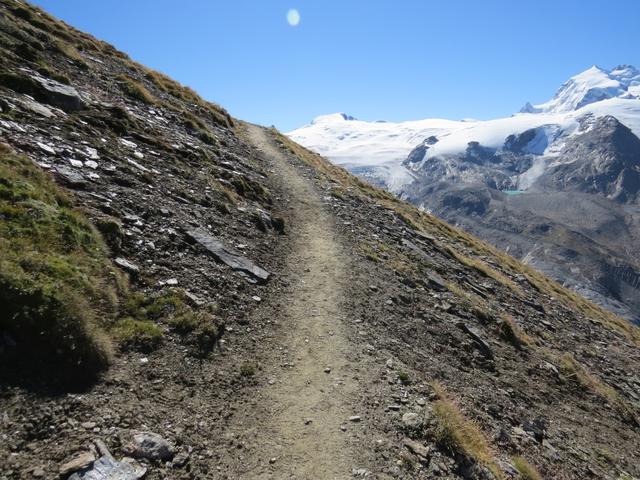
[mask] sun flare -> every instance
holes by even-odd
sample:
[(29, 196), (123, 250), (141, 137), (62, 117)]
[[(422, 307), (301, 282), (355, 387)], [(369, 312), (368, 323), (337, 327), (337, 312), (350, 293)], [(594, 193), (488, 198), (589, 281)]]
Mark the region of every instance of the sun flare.
[(290, 26), (296, 26), (299, 24), (300, 20), (300, 15), (297, 9), (290, 9), (287, 13), (287, 21)]

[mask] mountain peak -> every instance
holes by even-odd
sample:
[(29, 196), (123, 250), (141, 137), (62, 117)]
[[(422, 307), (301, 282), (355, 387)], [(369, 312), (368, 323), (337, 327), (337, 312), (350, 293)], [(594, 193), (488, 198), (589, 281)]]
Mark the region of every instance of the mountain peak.
[(612, 98), (640, 98), (640, 72), (633, 65), (620, 65), (610, 70), (594, 65), (586, 70), (572, 77), (564, 83), (551, 100), (542, 104), (532, 105), (528, 102), (519, 112), (524, 113), (561, 113), (575, 111), (589, 104)]
[(341, 113), (337, 113), (322, 115), (315, 117), (310, 124), (314, 125), (322, 123), (332, 123), (346, 121), (353, 121), (358, 119), (345, 113), (339, 112)]

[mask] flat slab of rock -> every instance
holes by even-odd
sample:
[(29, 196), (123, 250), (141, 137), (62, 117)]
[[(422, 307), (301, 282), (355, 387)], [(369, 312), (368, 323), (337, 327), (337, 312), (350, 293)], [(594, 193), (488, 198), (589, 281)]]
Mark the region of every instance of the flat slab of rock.
[(477, 346), (480, 352), (486, 357), (490, 359), (494, 359), (493, 351), (489, 345), (475, 329), (470, 327), (462, 322), (460, 322), (456, 325), (460, 328), (471, 337), (474, 342)]
[(60, 177), (62, 181), (70, 187), (77, 188), (82, 188), (86, 187), (88, 182), (83, 175), (77, 172), (70, 168), (62, 166), (58, 166), (60, 167), (56, 167), (56, 174)]
[(115, 264), (132, 275), (137, 276), (140, 272), (140, 268), (128, 260), (122, 257), (117, 257), (114, 261)]
[(141, 465), (134, 461), (130, 460), (117, 461), (112, 457), (108, 455), (104, 455), (97, 460), (89, 467), (77, 472), (70, 476), (68, 480), (137, 480), (143, 477), (146, 473), (147, 469)]
[(448, 289), (446, 282), (442, 277), (435, 272), (431, 271), (426, 273), (426, 279), (428, 286), (435, 290), (440, 291), (447, 291)]
[(238, 252), (224, 245), (222, 241), (214, 237), (204, 230), (200, 229), (196, 229), (187, 232), (187, 235), (206, 249), (218, 260), (224, 263), (233, 269), (237, 271), (243, 272), (252, 276), (259, 281), (264, 282), (269, 278), (270, 274), (247, 258), (243, 256)]
[(39, 86), (39, 90), (36, 94), (42, 101), (59, 108), (67, 112), (81, 110), (85, 108), (84, 102), (76, 90), (72, 87), (61, 83), (54, 80), (37, 75), (30, 76)]

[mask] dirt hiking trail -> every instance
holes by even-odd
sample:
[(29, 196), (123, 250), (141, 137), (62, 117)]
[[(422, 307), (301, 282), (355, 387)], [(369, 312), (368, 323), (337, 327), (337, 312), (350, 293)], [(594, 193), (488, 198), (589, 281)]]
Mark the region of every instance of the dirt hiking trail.
[(354, 460), (345, 430), (355, 422), (349, 419), (357, 414), (354, 400), (358, 387), (358, 380), (347, 357), (353, 347), (348, 341), (345, 330), (344, 293), (345, 272), (349, 262), (337, 240), (332, 221), (312, 183), (293, 166), (267, 136), (264, 129), (250, 125), (248, 129), (248, 137), (257, 149), (273, 162), (273, 167), (289, 194), (293, 220), (289, 235), (293, 244), (285, 269), (290, 278), (288, 290), (280, 300), (281, 310), (278, 321), (284, 324), (288, 333), (281, 348), (293, 365), (273, 366), (272, 370), (280, 372), (268, 392), (264, 408), (271, 411), (254, 440), (270, 461), (269, 472), (262, 472), (245, 478), (296, 479), (337, 479), (350, 478)]

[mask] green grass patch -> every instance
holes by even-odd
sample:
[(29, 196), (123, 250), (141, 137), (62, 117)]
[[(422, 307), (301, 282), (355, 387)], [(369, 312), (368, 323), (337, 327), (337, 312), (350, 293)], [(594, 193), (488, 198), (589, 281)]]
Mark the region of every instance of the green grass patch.
[[(136, 293), (129, 296), (122, 309), (122, 316), (139, 323), (133, 324), (126, 324), (133, 327), (146, 327), (150, 325), (164, 324), (195, 347), (197, 355), (205, 355), (213, 349), (221, 334), (221, 322), (211, 313), (210, 308), (195, 309), (190, 306), (183, 291), (179, 289), (171, 289), (156, 295), (146, 295), (142, 293)], [(140, 346), (137, 342), (128, 342), (126, 336), (119, 336), (122, 346), (136, 348)], [(129, 332), (135, 335), (135, 328)], [(161, 336), (161, 330), (156, 326)]]
[(257, 370), (257, 366), (255, 363), (249, 362), (244, 362), (240, 367), (240, 376), (245, 378), (254, 376), (256, 374)]
[(111, 333), (121, 346), (145, 352), (149, 352), (159, 347), (163, 339), (163, 333), (160, 327), (154, 323), (148, 320), (137, 320), (130, 317), (126, 317), (117, 321), (111, 331)]
[(111, 267), (107, 257), (107, 250), (99, 234), (82, 213), (73, 208), (71, 199), (43, 172), (26, 157), (17, 155), (5, 147), (0, 146), (0, 303), (3, 307), (0, 319), (0, 331), (15, 340), (15, 346), (5, 353), (24, 364), (63, 365), (72, 373), (79, 370), (96, 371), (107, 365), (111, 350), (110, 342), (104, 331), (117, 313), (118, 295), (122, 287), (116, 280), (118, 274)]

